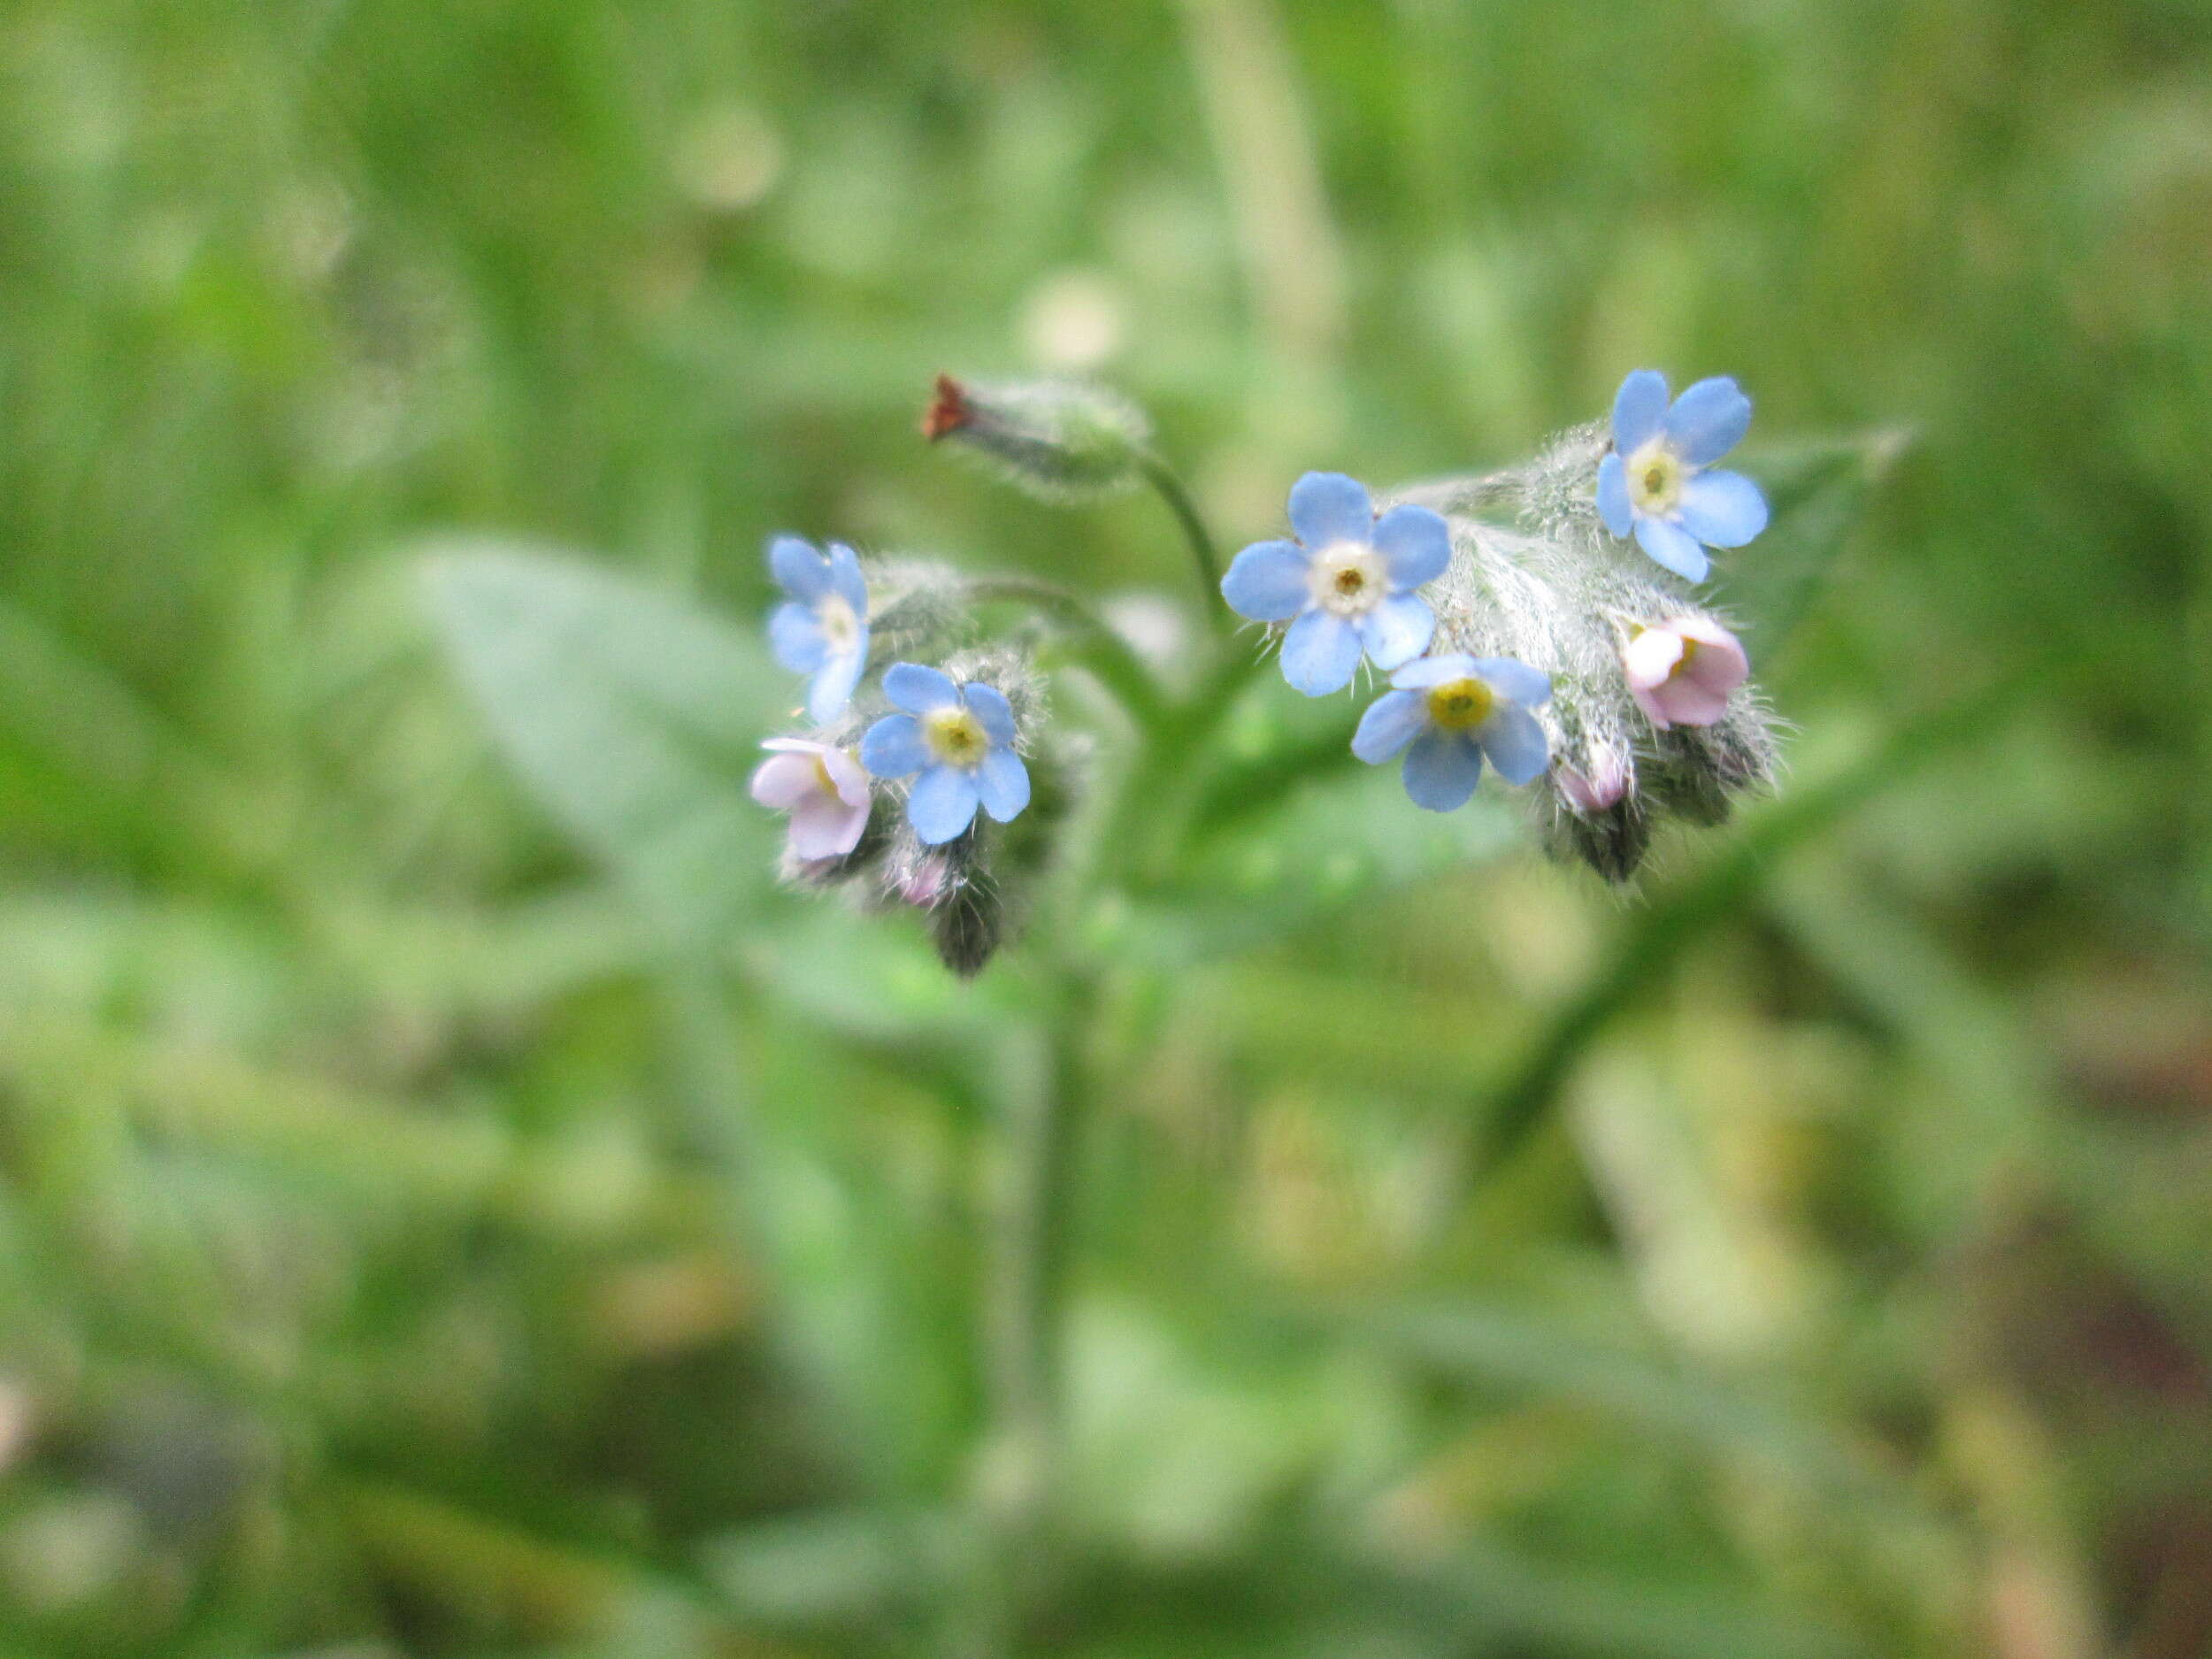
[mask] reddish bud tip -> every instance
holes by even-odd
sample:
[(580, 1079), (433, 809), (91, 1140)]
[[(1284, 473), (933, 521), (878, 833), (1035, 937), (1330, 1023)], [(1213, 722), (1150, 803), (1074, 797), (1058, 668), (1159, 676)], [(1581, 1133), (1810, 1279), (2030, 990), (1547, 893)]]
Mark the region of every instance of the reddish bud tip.
[(960, 384), (949, 375), (941, 373), (935, 379), (935, 399), (926, 413), (921, 426), (922, 434), (928, 440), (933, 442), (969, 423), (972, 414)]

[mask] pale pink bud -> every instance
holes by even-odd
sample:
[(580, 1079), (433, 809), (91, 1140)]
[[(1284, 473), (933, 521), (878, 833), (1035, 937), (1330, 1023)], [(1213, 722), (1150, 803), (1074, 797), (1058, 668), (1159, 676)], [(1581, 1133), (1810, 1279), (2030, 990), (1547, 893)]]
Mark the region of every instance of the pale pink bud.
[(867, 774), (849, 750), (795, 737), (766, 740), (761, 747), (772, 752), (752, 776), (749, 794), (761, 804), (789, 814), (787, 849), (794, 858), (808, 862), (840, 857), (854, 850), (870, 817), (871, 795)]
[(1589, 775), (1563, 762), (1556, 770), (1556, 782), (1561, 794), (1576, 810), (1586, 815), (1600, 814), (1617, 803), (1626, 794), (1632, 778), (1624, 757), (1611, 749), (1601, 749), (1593, 756)]
[(1623, 664), (1631, 694), (1655, 727), (1663, 730), (1674, 725), (1707, 726), (1718, 721), (1725, 711), (1729, 695), (1748, 679), (1748, 661), (1740, 641), (1729, 630), (1703, 617), (1687, 616), (1642, 627), (1623, 649)]
[(950, 873), (949, 864), (943, 856), (933, 855), (923, 858), (896, 883), (897, 896), (907, 904), (926, 909), (933, 907), (944, 895)]

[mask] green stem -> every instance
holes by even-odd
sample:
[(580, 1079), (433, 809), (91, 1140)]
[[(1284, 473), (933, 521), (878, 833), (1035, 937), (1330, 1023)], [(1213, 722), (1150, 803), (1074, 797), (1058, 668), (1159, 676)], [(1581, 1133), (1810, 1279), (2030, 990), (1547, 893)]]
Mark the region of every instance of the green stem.
[(1220, 597), (1221, 566), (1216, 546), (1185, 486), (1166, 463), (1156, 455), (1146, 453), (1139, 463), (1144, 477), (1169, 508), (1181, 529), (1193, 557), (1201, 588), (1201, 607), (1217, 629), (1226, 629), (1230, 617)]
[(1095, 999), (1088, 977), (1070, 974), (1005, 1094), (1002, 1175), (993, 1211), (987, 1325), (992, 1425), (987, 1472), (989, 1501), (1002, 1537), (1002, 1647), (1016, 1648), (1015, 1635), (1054, 1591), (1064, 1469), (1064, 1373), (1065, 1311), (1077, 1136), (1085, 1090), (1079, 1045)]
[(1033, 605), (1078, 640), (1087, 664), (1120, 701), (1133, 719), (1148, 730), (1156, 730), (1166, 717), (1166, 700), (1154, 674), (1118, 631), (1077, 595), (1047, 583), (1023, 578), (987, 578), (966, 582), (966, 592), (979, 602), (1001, 601)]

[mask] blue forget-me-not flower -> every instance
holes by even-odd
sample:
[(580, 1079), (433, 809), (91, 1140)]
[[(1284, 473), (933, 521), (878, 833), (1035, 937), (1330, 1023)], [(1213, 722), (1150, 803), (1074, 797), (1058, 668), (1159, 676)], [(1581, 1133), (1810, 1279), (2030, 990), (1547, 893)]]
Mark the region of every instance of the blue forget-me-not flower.
[(1670, 405), (1666, 378), (1655, 370), (1639, 370), (1628, 375), (1617, 392), (1611, 418), (1613, 449), (1600, 463), (1596, 499), (1604, 525), (1616, 538), (1633, 534), (1644, 551), (1663, 566), (1693, 582), (1703, 580), (1710, 565), (1705, 548), (1734, 548), (1750, 541), (1767, 526), (1768, 507), (1757, 487), (1740, 472), (1706, 470), (1737, 444), (1747, 429), (1753, 405), (1732, 377), (1709, 378), (1689, 387)]
[(1393, 675), (1393, 687), (1366, 710), (1351, 743), (1358, 759), (1377, 765), (1404, 751), (1403, 780), (1408, 796), (1419, 807), (1437, 811), (1450, 811), (1464, 804), (1475, 790), (1486, 756), (1502, 777), (1513, 785), (1527, 784), (1544, 772), (1549, 759), (1547, 734), (1530, 710), (1551, 697), (1551, 677), (1516, 659), (1450, 654), (1417, 659)]
[(869, 651), (868, 595), (856, 555), (846, 544), (831, 542), (826, 557), (802, 538), (787, 535), (772, 539), (767, 555), (772, 576), (791, 596), (770, 616), (770, 642), (779, 661), (792, 672), (812, 676), (808, 696), (808, 715), (818, 726), (831, 723), (843, 711), (865, 668)]
[(1450, 534), (1443, 518), (1425, 507), (1402, 504), (1377, 518), (1365, 487), (1342, 473), (1308, 472), (1289, 493), (1288, 515), (1296, 540), (1258, 542), (1240, 551), (1220, 588), (1233, 611), (1255, 620), (1288, 623), (1280, 660), (1286, 682), (1309, 696), (1335, 692), (1348, 683), (1363, 652), (1379, 669), (1396, 669), (1425, 649), (1435, 626), (1433, 613), (1414, 591), (1442, 574), (1450, 559)]
[(1001, 691), (979, 680), (958, 684), (938, 669), (899, 662), (884, 673), (883, 693), (902, 711), (885, 716), (872, 726), (862, 740), (859, 757), (870, 773), (891, 780), (919, 772), (907, 799), (907, 817), (919, 841), (931, 846), (952, 841), (969, 827), (979, 806), (1002, 824), (1019, 815), (1031, 800), (1028, 771), (1014, 749), (1017, 733), (1011, 705)]

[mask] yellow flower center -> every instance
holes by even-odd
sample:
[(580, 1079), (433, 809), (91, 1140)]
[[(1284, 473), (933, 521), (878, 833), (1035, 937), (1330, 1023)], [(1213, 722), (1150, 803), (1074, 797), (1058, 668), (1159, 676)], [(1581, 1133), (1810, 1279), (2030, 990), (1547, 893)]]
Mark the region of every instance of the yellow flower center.
[(963, 706), (954, 705), (932, 711), (922, 718), (922, 728), (927, 744), (941, 762), (967, 770), (979, 765), (989, 749), (989, 741), (978, 718)]
[(826, 754), (817, 754), (812, 757), (814, 772), (818, 788), (823, 793), (834, 796), (839, 795), (840, 791), (836, 781), (826, 766)]
[(1659, 440), (1653, 440), (1626, 461), (1626, 471), (1632, 506), (1641, 512), (1661, 516), (1672, 511), (1678, 503), (1686, 472), (1679, 458)]
[(841, 595), (833, 593), (824, 596), (817, 606), (816, 616), (825, 639), (833, 655), (849, 655), (857, 642), (859, 622), (851, 606)]
[(1449, 731), (1463, 731), (1479, 725), (1488, 718), (1495, 709), (1495, 695), (1487, 684), (1472, 677), (1441, 683), (1427, 691), (1426, 706), (1431, 723)]
[(1348, 542), (1332, 545), (1314, 557), (1309, 577), (1310, 591), (1317, 605), (1337, 615), (1354, 618), (1364, 615), (1384, 598), (1387, 592), (1386, 572), (1380, 556), (1371, 547)]

